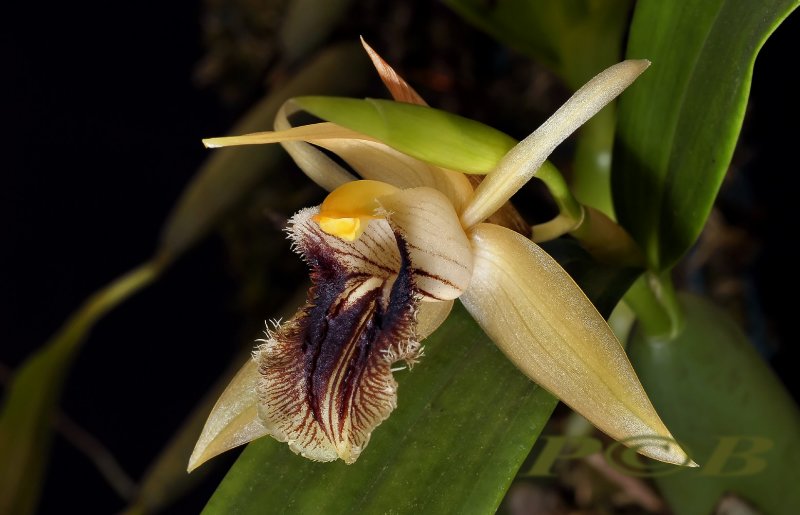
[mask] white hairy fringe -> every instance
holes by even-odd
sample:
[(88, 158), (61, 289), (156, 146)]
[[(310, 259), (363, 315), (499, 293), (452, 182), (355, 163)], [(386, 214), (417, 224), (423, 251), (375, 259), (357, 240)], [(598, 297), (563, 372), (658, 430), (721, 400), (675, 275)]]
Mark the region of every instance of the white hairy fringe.
[(275, 338), (275, 333), (279, 331), (282, 323), (282, 319), (277, 319), (265, 320), (265, 328), (263, 332), (265, 338), (260, 338), (255, 340), (258, 344), (251, 354), (252, 359), (258, 363), (261, 354), (268, 351), (276, 345), (277, 341)]

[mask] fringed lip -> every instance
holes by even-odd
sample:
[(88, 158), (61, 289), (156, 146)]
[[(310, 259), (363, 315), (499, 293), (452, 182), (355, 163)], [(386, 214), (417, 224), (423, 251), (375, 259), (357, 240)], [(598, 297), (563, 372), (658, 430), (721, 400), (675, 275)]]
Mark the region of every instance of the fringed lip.
[(354, 462), (367, 444), (374, 428), (387, 418), (396, 405), (397, 384), (392, 376), (392, 364), (399, 360), (414, 361), (420, 347), (413, 326), (418, 304), (405, 243), (384, 220), (375, 220), (356, 242), (346, 242), (324, 233), (312, 219), (316, 210), (303, 210), (294, 217), (289, 225), (292, 240), (311, 267), (312, 286), (306, 303), (291, 320), (280, 326), (257, 351), (255, 357), (261, 378), (258, 384), (260, 418), (268, 433), (277, 439), (288, 443), (293, 451), (315, 461), (331, 461), (339, 458), (348, 463)]

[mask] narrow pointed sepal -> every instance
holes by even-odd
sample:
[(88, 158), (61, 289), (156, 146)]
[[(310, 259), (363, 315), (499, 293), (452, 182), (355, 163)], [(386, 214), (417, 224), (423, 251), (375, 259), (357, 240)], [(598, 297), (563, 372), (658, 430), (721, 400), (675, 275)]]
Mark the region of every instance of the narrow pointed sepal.
[(251, 358), (233, 378), (213, 408), (198, 440), (188, 463), (188, 472), (192, 471), (210, 459), (226, 451), (254, 440), (268, 434), (258, 415), (258, 399), (257, 386), (260, 379), (256, 363)]
[(648, 398), (623, 349), (608, 325), (581, 290), (555, 260), (534, 243), (511, 230), (490, 224), (480, 224), (468, 232), (476, 256), (470, 289), (460, 298), (468, 310), (497, 345), (521, 371), (589, 420), (599, 429), (620, 442), (633, 446), (641, 454), (665, 462), (683, 465), (693, 464), (663, 424)]
[(372, 138), (329, 122), (325, 122), (288, 128), (284, 130), (267, 131), (236, 136), (231, 136), (208, 138), (201, 140), (206, 148), (218, 148), (236, 146), (266, 144), (296, 141), (323, 140), (332, 139), (344, 139), (371, 140)]
[(475, 191), (475, 196), (462, 215), (462, 222), (465, 227), (470, 227), (484, 220), (491, 215), (510, 199), (512, 195), (531, 179), (553, 150), (584, 123), (631, 85), (651, 63), (645, 60), (627, 60), (612, 66), (598, 74), (583, 86), (547, 120), (531, 134), (509, 151)]

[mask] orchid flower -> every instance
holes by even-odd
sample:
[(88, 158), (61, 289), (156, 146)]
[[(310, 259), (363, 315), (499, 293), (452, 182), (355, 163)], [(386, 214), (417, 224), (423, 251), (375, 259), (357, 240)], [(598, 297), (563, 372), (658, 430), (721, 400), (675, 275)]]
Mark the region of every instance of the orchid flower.
[[(396, 361), (412, 365), (421, 358), (420, 342), (446, 319), (455, 299), (459, 299), (481, 327), (522, 373), (548, 390), (611, 437), (624, 442), (635, 437), (637, 452), (668, 463), (693, 465), (657, 415), (616, 336), (588, 298), (555, 260), (528, 238), (503, 226), (484, 222), (532, 178), (556, 146), (627, 87), (649, 66), (648, 61), (625, 61), (603, 71), (580, 89), (543, 125), (511, 150), (475, 189), (465, 174), (417, 160), (371, 137), (328, 122), (292, 128), (287, 118), (295, 108), (290, 100), (277, 115), (274, 132), (206, 140), (207, 147), (280, 142), (309, 177), (330, 193), (320, 206), (303, 209), (290, 218), (287, 231), (293, 247), (310, 266), (312, 283), (306, 304), (288, 322), (274, 325), (215, 405), (190, 459), (189, 471), (223, 451), (267, 435), (288, 444), (293, 451), (311, 460), (355, 462), (367, 445), (372, 432), (396, 407), (398, 386), (392, 374)], [(396, 100), (424, 105), (422, 98), (371, 49), (364, 45)], [(336, 153), (362, 177), (358, 179), (314, 146)]]

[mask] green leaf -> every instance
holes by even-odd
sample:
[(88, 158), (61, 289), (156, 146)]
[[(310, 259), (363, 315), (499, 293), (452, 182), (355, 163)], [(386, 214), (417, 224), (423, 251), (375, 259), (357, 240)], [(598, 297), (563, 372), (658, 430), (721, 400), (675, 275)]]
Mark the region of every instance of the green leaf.
[[(493, 513), (522, 462), (527, 456), (557, 400), (517, 372), (458, 304), (444, 325), (425, 341), (425, 359), (411, 371), (399, 373), (398, 408), (373, 434), (368, 448), (354, 465), (314, 463), (294, 455), (286, 445), (266, 437), (249, 444), (205, 508), (206, 514), (227, 513)], [(639, 271), (599, 265), (573, 240), (548, 241), (548, 247), (607, 316)]]
[(286, 445), (264, 437), (249, 445), (224, 480), (206, 507), (205, 514), (250, 513), (490, 513), (495, 511), (517, 470), (528, 453), (556, 404), (556, 399), (520, 374), (482, 332), (459, 304), (444, 325), (425, 341), (425, 357), (413, 370), (399, 373), (398, 406), (389, 419), (374, 432), (368, 448), (354, 465), (311, 462), (293, 454)]
[(79, 310), (66, 322), (64, 326), (44, 347), (27, 360), (14, 376), (0, 412), (0, 513), (28, 514), (34, 513), (41, 488), (46, 460), (52, 438), (52, 419), (67, 371), (82, 342), (95, 322), (121, 302), (155, 279), (161, 271), (161, 265), (156, 262), (149, 262), (121, 277), (89, 298)]
[[(753, 503), (759, 512), (771, 515), (796, 513), (800, 505), (800, 491), (797, 487), (796, 469), (800, 459), (800, 412), (790, 396), (729, 316), (703, 299), (683, 295), (678, 298), (686, 320), (681, 334), (671, 340), (660, 338), (649, 339), (636, 329), (628, 347), (630, 358), (655, 407), (678, 441), (685, 445), (691, 456), (701, 465), (699, 469), (676, 469), (655, 479), (675, 513), (711, 513), (722, 493), (731, 492)], [(772, 447), (759, 451), (757, 447), (762, 442)], [(748, 449), (757, 451), (748, 456)]]
[(636, 5), (627, 52), (628, 57), (650, 59), (653, 63), (649, 71), (620, 98), (612, 178), (614, 202), (619, 219), (645, 251), (650, 266), (657, 270), (669, 269), (696, 240), (706, 220), (731, 159), (744, 115), (756, 55), (767, 38), (798, 4), (797, 0), (766, 0), (755, 5), (751, 0), (689, 0), (682, 2), (643, 0)]
[(302, 97), (293, 99), (301, 108), (318, 117), (373, 137), (406, 154), (436, 165), (473, 174), (484, 174), (493, 169), (500, 160), (517, 142), (508, 135), (476, 121), (430, 107), (385, 100), (329, 97)]
[(487, 2), (483, 0), (445, 0), (446, 4), (468, 21), (509, 46), (527, 54), (548, 67), (560, 76), (571, 89), (575, 90), (601, 70), (619, 60), (631, 0), (569, 0), (557, 2), (522, 0), (506, 0), (499, 2)]

